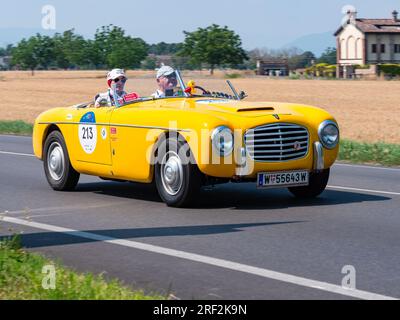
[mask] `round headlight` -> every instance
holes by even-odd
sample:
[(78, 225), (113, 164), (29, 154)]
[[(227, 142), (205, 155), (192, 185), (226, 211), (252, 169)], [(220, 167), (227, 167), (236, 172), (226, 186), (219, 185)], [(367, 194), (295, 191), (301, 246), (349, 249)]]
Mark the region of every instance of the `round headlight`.
[(339, 130), (337, 125), (334, 121), (326, 120), (320, 124), (318, 131), (319, 138), (323, 146), (328, 149), (332, 149), (336, 147), (339, 141)]
[(212, 143), (214, 147), (220, 155), (221, 156), (228, 156), (232, 152), (234, 144), (233, 134), (232, 132), (228, 127), (224, 126), (220, 126), (220, 127), (215, 128), (212, 133), (211, 136)]

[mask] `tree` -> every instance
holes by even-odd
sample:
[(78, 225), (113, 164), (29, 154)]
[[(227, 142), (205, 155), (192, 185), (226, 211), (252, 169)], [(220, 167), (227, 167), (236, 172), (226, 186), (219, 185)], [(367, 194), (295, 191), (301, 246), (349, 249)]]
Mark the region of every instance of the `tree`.
[(182, 44), (180, 43), (169, 43), (161, 42), (159, 43), (150, 45), (149, 48), (149, 54), (162, 55), (167, 55), (174, 54), (181, 50), (182, 48)]
[(94, 42), (90, 43), (92, 53), (91, 60), (96, 66), (101, 65), (105, 65), (109, 68), (117, 67), (126, 68), (130, 68), (139, 67), (142, 60), (146, 58), (148, 50), (148, 46), (145, 41), (139, 38), (133, 38), (129, 36), (126, 36), (124, 30), (116, 26), (111, 25), (107, 26), (104, 26), (96, 31)]
[(157, 60), (154, 55), (150, 55), (146, 57), (144, 61), (142, 61), (142, 65), (140, 66), (144, 69), (149, 70), (155, 70), (157, 66)]
[(302, 54), (291, 57), (288, 61), (289, 67), (289, 69), (293, 70), (301, 68), (306, 68), (311, 66), (316, 59), (315, 55), (311, 52), (307, 51), (303, 53)]
[(18, 65), (24, 69), (30, 69), (32, 73), (32, 77), (34, 75), (34, 71), (39, 64), (39, 58), (37, 55), (36, 50), (38, 45), (36, 37), (32, 37), (27, 40), (23, 39), (18, 43), (17, 47), (14, 48), (12, 58), (12, 65)]
[(12, 54), (13, 46), (14, 45), (10, 44), (8, 45), (4, 48), (0, 48), (0, 56), (8, 56)]
[(111, 51), (107, 56), (107, 64), (109, 68), (115, 68), (117, 67), (127, 69), (132, 68), (136, 68), (140, 67), (140, 63), (146, 58), (147, 54), (147, 45), (142, 39), (138, 38), (125, 37), (119, 42), (115, 42), (115, 43)]
[(54, 61), (54, 44), (53, 39), (47, 36), (43, 36), (39, 34), (29, 38), (28, 40), (24, 39), (12, 50), (12, 65), (18, 65), (24, 69), (28, 69), (32, 71), (32, 75), (34, 75), (34, 71), (39, 65), (45, 69)]
[(210, 73), (213, 74), (215, 67), (224, 65), (225, 64), (239, 64), (248, 58), (247, 55), (240, 45), (242, 45), (240, 37), (233, 31), (229, 30), (227, 26), (223, 27), (214, 24), (206, 28), (198, 28), (198, 31), (190, 32), (184, 31), (185, 39), (182, 48), (178, 55), (190, 57), (191, 62), (196, 64), (207, 63), (210, 67)]
[(320, 58), (318, 59), (318, 63), (326, 63), (332, 65), (337, 63), (337, 49), (332, 47), (328, 47), (322, 54)]
[(74, 34), (74, 30), (72, 29), (66, 31), (62, 34), (56, 34), (53, 39), (54, 43), (55, 59), (57, 66), (66, 69), (72, 67), (80, 67), (89, 63), (89, 60), (87, 56), (87, 41), (81, 36)]

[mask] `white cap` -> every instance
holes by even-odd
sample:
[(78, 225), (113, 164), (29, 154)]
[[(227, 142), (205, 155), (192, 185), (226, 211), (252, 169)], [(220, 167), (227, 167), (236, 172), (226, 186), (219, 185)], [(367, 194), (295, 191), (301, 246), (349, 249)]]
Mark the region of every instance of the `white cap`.
[(163, 65), (162, 67), (158, 69), (157, 74), (157, 79), (163, 76), (167, 76), (175, 72), (175, 71), (172, 67)]
[(112, 69), (107, 75), (107, 81), (110, 87), (111, 82), (116, 79), (120, 77), (124, 77), (127, 78), (123, 69)]

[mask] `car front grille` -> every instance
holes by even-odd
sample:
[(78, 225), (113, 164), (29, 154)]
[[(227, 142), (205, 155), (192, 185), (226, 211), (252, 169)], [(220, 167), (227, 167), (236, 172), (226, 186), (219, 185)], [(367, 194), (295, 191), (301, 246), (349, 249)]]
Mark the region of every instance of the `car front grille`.
[(295, 124), (285, 123), (275, 123), (261, 126), (247, 130), (244, 137), (247, 154), (255, 161), (262, 162), (269, 162), (286, 161), (298, 159), (305, 157), (308, 152), (309, 144), (309, 137), (308, 130), (304, 127)]

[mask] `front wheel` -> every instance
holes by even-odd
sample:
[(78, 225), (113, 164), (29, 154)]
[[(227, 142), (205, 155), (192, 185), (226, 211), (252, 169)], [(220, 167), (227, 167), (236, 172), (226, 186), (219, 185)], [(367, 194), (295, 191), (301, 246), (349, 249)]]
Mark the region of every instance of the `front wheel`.
[(310, 175), (309, 186), (293, 187), (288, 188), (291, 193), (300, 198), (311, 198), (316, 197), (322, 193), (325, 189), (329, 179), (330, 169), (326, 169), (322, 171), (317, 173), (311, 173)]
[(202, 184), (201, 173), (194, 161), (187, 143), (179, 139), (168, 138), (162, 142), (158, 149), (157, 160), (155, 167), (155, 181), (158, 192), (163, 201), (169, 206), (174, 207), (185, 207), (191, 205)]
[(77, 185), (80, 175), (76, 170), (71, 166), (68, 153), (64, 139), (62, 135), (59, 131), (53, 131), (47, 136), (44, 146), (44, 156), (43, 158), (45, 174), (49, 184), (54, 190), (61, 191), (66, 191), (73, 190)]

